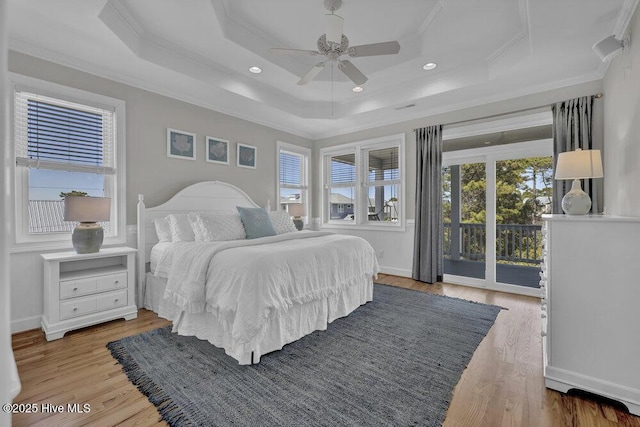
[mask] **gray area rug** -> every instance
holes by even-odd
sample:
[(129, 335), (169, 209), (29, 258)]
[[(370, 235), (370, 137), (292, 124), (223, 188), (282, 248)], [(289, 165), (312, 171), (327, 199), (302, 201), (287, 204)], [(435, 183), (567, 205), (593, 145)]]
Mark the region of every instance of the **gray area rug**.
[(373, 301), (359, 308), (346, 318), (336, 320), (324, 331), (318, 331), (263, 357), (258, 365), (241, 366), (222, 350), (196, 338), (176, 336), (167, 327), (112, 342), (107, 345), (130, 379), (158, 409), (163, 419), (173, 426), (191, 425), (206, 426), (439, 426), (444, 420), (454, 388), (477, 347), (492, 326), (499, 312), (499, 307), (383, 285), (375, 285)]

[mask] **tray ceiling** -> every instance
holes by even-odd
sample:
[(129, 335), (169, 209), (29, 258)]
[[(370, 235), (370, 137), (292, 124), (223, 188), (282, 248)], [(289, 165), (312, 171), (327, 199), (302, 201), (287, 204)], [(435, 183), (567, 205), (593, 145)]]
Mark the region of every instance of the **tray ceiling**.
[[(621, 36), (639, 0), (399, 0), (395, 1), (345, 0), (336, 13), (344, 18), (344, 32), (351, 46), (397, 40), (401, 47), (399, 54), (349, 59), (369, 78), (362, 93), (351, 92), (354, 85), (336, 69), (326, 68), (307, 86), (297, 86), (297, 80), (319, 61), (318, 57), (292, 57), (273, 55), (269, 47), (316, 50), (316, 41), (325, 31), (323, 0), (69, 0), (63, 1), (31, 0), (9, 0), (10, 45), (12, 49), (314, 139), (404, 121), (436, 113), (602, 78), (606, 67), (590, 48), (594, 43), (610, 35)], [(427, 72), (421, 67), (428, 62), (438, 63), (435, 69)], [(256, 75), (247, 70), (255, 64), (264, 71)]]

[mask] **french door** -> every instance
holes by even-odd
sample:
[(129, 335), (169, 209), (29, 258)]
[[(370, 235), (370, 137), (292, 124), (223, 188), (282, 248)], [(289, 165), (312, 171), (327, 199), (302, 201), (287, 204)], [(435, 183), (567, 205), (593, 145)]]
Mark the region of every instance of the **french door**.
[(534, 295), (538, 286), (542, 245), (540, 215), (551, 211), (552, 147), (551, 139), (529, 142), (443, 153), (443, 206), (444, 280), (448, 282)]

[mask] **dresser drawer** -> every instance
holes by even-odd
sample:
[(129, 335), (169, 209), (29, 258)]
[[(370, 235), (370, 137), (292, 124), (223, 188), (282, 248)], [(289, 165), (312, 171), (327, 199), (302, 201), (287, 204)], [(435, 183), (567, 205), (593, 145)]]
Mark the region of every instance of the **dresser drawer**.
[(96, 311), (97, 307), (96, 296), (88, 296), (90, 297), (78, 298), (66, 301), (60, 303), (60, 319), (67, 319), (85, 315)]
[(60, 299), (62, 300), (79, 296), (91, 294), (96, 292), (97, 287), (97, 283), (95, 278), (88, 278), (88, 279), (65, 281), (60, 281)]
[(123, 291), (111, 292), (97, 295), (97, 311), (103, 311), (120, 307), (127, 305), (127, 290), (121, 290)]
[(97, 282), (97, 291), (101, 292), (125, 288), (127, 287), (127, 272), (122, 273), (99, 277), (96, 278)]

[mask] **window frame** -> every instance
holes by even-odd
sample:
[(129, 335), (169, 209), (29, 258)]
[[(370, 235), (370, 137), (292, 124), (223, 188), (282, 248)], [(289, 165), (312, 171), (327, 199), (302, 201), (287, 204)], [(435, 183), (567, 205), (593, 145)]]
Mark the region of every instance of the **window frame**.
[(61, 100), (114, 111), (115, 132), (113, 145), (115, 174), (107, 182), (111, 192), (111, 233), (104, 238), (104, 246), (126, 243), (126, 156), (125, 101), (58, 84), (13, 73), (8, 73), (11, 84), (10, 125), (12, 160), (12, 175), (14, 182), (15, 195), (11, 211), (13, 215), (12, 240), (11, 252), (27, 252), (41, 250), (72, 248), (70, 233), (60, 232), (29, 234), (28, 229), (29, 174), (29, 167), (16, 165), (16, 129), (15, 106), (16, 92), (24, 91)]
[[(280, 193), (282, 188), (299, 189), (306, 192), (305, 203), (304, 201), (306, 215), (302, 217), (303, 223), (306, 227), (310, 223), (309, 219), (311, 216), (311, 173), (310, 169), (311, 163), (311, 149), (301, 146), (281, 141), (277, 141), (276, 146), (276, 194), (277, 198), (276, 205), (276, 210), (280, 210)], [(290, 185), (281, 185), (280, 178), (280, 153), (283, 152), (302, 156), (303, 160), (301, 166), (301, 177), (303, 182), (300, 186)]]
[[(320, 217), (321, 229), (346, 229), (398, 231), (405, 231), (406, 223), (406, 188), (405, 133), (354, 142), (320, 149), (319, 168), (321, 172), (321, 204), (322, 208)], [(398, 147), (399, 186), (398, 193), (400, 197), (400, 213), (397, 222), (377, 221), (370, 221), (368, 217), (368, 190), (371, 186), (368, 180), (368, 151)], [(331, 176), (329, 157), (334, 156), (355, 153), (356, 169), (356, 176), (354, 205), (355, 213), (353, 221), (335, 220), (330, 220), (330, 185), (329, 180)]]

